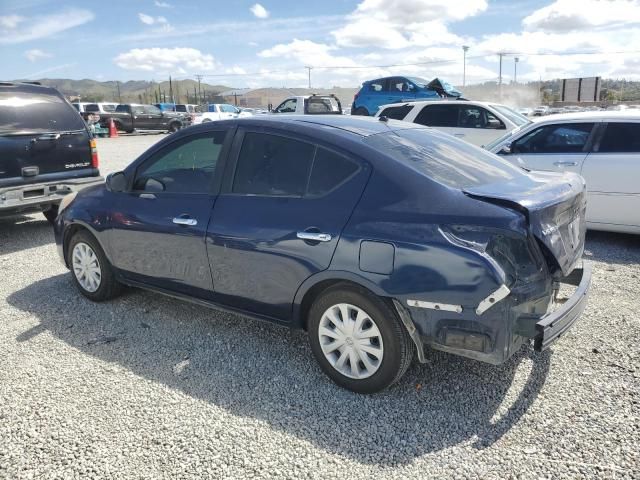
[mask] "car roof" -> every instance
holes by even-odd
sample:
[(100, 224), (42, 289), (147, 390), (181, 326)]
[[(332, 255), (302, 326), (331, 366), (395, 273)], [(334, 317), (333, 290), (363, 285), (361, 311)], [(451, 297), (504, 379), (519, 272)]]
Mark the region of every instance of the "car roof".
[(445, 104), (468, 105), (493, 106), (495, 105), (500, 106), (507, 106), (496, 102), (490, 102), (467, 100), (456, 100), (443, 99), (439, 100), (424, 100), (416, 101), (410, 100), (381, 105), (379, 109), (387, 107), (398, 106), (410, 105), (421, 106), (435, 104)]
[(18, 82), (4, 81), (0, 81), (0, 91), (16, 91), (40, 94), (44, 94), (61, 96), (58, 90), (52, 87), (44, 86), (31, 83)]
[[(393, 120), (382, 121), (377, 118), (371, 117), (343, 115), (297, 115), (279, 114), (277, 115), (270, 115), (246, 117), (223, 121), (215, 123), (221, 124), (222, 122), (245, 126), (271, 127), (287, 129), (294, 126), (305, 128), (320, 128), (327, 132), (349, 134), (359, 137), (364, 137), (392, 131), (408, 129), (425, 128), (424, 126)], [(202, 125), (210, 125), (208, 122)]]
[(534, 121), (534, 123), (539, 124), (543, 123), (564, 122), (587, 121), (604, 121), (608, 120), (619, 121), (629, 120), (636, 121), (640, 121), (640, 111), (636, 112), (626, 110), (624, 111), (594, 111), (574, 112), (555, 114), (551, 116), (542, 117), (539, 119)]

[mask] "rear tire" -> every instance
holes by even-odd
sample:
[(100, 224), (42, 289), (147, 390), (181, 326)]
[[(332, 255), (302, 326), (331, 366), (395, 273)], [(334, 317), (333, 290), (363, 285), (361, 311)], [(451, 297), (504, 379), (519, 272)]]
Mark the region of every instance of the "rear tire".
[(361, 116), (370, 116), (370, 115), (367, 109), (363, 107), (357, 107), (352, 113), (352, 115)]
[(52, 205), (50, 209), (45, 211), (43, 211), (43, 214), (48, 221), (52, 224), (54, 224), (56, 218), (57, 218), (59, 210), (59, 206), (57, 205)]
[(399, 380), (404, 374), (412, 361), (414, 348), (411, 339), (393, 307), (384, 300), (361, 287), (342, 284), (329, 289), (316, 299), (309, 312), (308, 332), (311, 348), (323, 371), (337, 384), (349, 390), (359, 393), (373, 393), (381, 391)]
[(116, 279), (112, 267), (98, 241), (88, 231), (79, 231), (70, 239), (67, 249), (67, 257), (74, 282), (83, 295), (93, 301), (100, 302), (114, 298), (122, 292), (122, 286)]
[(181, 127), (181, 124), (177, 122), (174, 122), (169, 125), (169, 133), (173, 133), (178, 131)]

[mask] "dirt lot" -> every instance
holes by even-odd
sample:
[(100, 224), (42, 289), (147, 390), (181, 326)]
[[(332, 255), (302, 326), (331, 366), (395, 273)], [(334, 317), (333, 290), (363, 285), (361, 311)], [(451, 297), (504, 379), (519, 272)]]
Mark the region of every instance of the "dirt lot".
[[(0, 222), (0, 478), (366, 478), (625, 478), (640, 478), (640, 238), (595, 232), (588, 235), (586, 257), (595, 264), (590, 303), (581, 321), (549, 351), (539, 355), (526, 348), (504, 365), (497, 367), (431, 351), (426, 365), (415, 364), (401, 382), (382, 394), (361, 397), (334, 386), (321, 372), (302, 333), (217, 312), (135, 289), (109, 303), (92, 304), (77, 292), (56, 254), (51, 228), (40, 214)], [(99, 140), (103, 173), (120, 169), (164, 134)]]

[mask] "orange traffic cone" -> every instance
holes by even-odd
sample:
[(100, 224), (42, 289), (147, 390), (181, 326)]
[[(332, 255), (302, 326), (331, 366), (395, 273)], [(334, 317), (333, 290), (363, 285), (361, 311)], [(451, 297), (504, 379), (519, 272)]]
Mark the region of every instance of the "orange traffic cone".
[(113, 120), (114, 119), (109, 119), (109, 128), (108, 126), (109, 134), (109, 138), (113, 138), (118, 137), (118, 134), (117, 129)]

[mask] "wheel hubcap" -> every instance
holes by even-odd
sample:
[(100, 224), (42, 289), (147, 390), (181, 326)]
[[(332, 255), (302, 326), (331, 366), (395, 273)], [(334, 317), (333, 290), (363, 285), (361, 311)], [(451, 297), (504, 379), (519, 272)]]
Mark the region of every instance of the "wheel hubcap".
[(365, 311), (353, 305), (342, 303), (331, 307), (324, 312), (320, 322), (318, 334), (321, 348), (327, 360), (340, 373), (350, 378), (359, 379), (367, 378), (374, 374), (380, 367), (383, 357), (383, 342), (381, 334), (376, 324)]
[(80, 242), (74, 246), (72, 253), (72, 263), (74, 274), (79, 283), (83, 289), (89, 292), (94, 292), (99, 288), (101, 281), (101, 268), (97, 256), (91, 247), (87, 243)]

